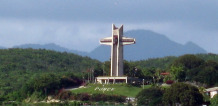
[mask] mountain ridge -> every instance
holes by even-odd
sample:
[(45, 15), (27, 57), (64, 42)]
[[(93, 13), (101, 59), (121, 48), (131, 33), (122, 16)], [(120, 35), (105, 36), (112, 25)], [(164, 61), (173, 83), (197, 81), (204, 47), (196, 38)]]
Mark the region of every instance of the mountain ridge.
[[(150, 58), (155, 58), (169, 56), (179, 56), (185, 54), (190, 54), (207, 53), (206, 51), (192, 42), (189, 42), (184, 45), (178, 43), (171, 40), (164, 35), (160, 34), (147, 30), (132, 30), (124, 33), (124, 36), (129, 37), (135, 38), (136, 40), (136, 44), (124, 46), (124, 59), (130, 61), (144, 60)], [(109, 60), (110, 58), (110, 46), (107, 46), (101, 45), (99, 46), (91, 52), (89, 53), (90, 57), (103, 61)]]
[[(207, 53), (206, 51), (196, 44), (192, 42), (187, 42), (187, 43), (183, 45), (173, 41), (166, 37), (165, 35), (153, 32), (154, 31), (146, 30), (132, 30), (124, 33), (124, 36), (129, 37), (135, 38), (136, 40), (136, 44), (124, 46), (124, 59), (130, 61), (134, 61), (143, 60), (151, 58), (156, 58), (168, 56), (179, 56), (185, 54), (192, 54)], [(110, 46), (102, 45), (100, 45), (90, 52), (83, 52), (75, 50), (71, 50), (60, 46), (53, 43), (43, 44), (45, 45), (37, 44), (26, 44), (12, 47), (15, 48), (22, 48), (26, 49), (27, 48), (40, 49), (55, 50), (53, 51), (65, 52), (74, 53), (82, 56), (86, 56), (102, 61), (106, 61), (110, 60)]]
[(25, 44), (17, 46), (11, 47), (14, 48), (21, 48), (25, 49), (29, 48), (36, 49), (43, 49), (52, 50), (60, 52), (65, 52), (74, 53), (82, 56), (86, 56), (87, 54), (87, 52), (84, 52), (75, 50), (71, 50), (60, 46), (54, 43), (50, 43), (46, 44), (42, 44), (44, 45), (40, 44)]

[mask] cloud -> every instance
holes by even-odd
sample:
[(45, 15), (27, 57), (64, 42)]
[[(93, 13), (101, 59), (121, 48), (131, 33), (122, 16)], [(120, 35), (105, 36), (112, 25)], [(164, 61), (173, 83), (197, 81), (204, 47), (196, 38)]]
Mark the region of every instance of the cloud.
[(10, 47), (16, 45), (27, 43), (56, 43), (62, 46), (72, 49), (87, 51), (94, 49), (98, 44), (99, 46), (98, 40), (103, 37), (111, 36), (111, 23), (120, 24), (124, 24), (124, 30), (139, 29), (149, 29), (166, 35), (171, 39), (184, 44), (189, 41), (193, 41), (206, 49), (206, 50), (218, 53), (218, 49), (216, 49), (214, 45), (217, 40), (218, 18), (217, 10), (218, 10), (218, 0), (202, 1), (197, 0), (187, 1), (179, 0), (175, 1), (169, 0), (162, 1), (148, 0), (103, 0), (91, 0), (93, 1), (81, 0), (77, 1), (65, 0), (60, 1), (58, 0), (15, 0), (11, 1), (3, 0), (0, 3), (0, 45)]
[(39, 0), (35, 1), (35, 0), (12, 1), (8, 1), (4, 0), (6, 1), (1, 1), (0, 6), (0, 12), (2, 17), (9, 17), (32, 18), (36, 18), (60, 20), (89, 21), (103, 21), (112, 22), (110, 21), (136, 22), (157, 21), (180, 21), (178, 20), (185, 21), (192, 21), (217, 20), (218, 14), (215, 13), (218, 7), (218, 1), (214, 0), (208, 1), (201, 1), (197, 0), (189, 1), (173, 1), (169, 0), (163, 1), (145, 0), (147, 1), (141, 0), (134, 1), (130, 0), (124, 0), (120, 1), (116, 0), (107, 0), (103, 1), (99, 0), (94, 0), (90, 1), (84, 0), (76, 1), (64, 0), (60, 2), (59, 0), (51, 0), (53, 1), (45, 0)]
[(1, 39), (0, 40), (0, 44), (1, 46), (10, 47), (17, 45), (32, 43), (40, 44), (51, 43), (55, 43), (62, 46), (70, 49), (86, 51), (90, 51), (94, 49), (98, 44), (99, 46), (99, 39), (105, 36), (110, 36), (110, 30), (104, 30), (107, 29), (111, 29), (110, 25), (106, 28), (104, 24), (98, 23), (88, 23), (59, 21), (53, 21), (35, 20), (31, 20), (9, 19), (0, 19), (0, 35)]

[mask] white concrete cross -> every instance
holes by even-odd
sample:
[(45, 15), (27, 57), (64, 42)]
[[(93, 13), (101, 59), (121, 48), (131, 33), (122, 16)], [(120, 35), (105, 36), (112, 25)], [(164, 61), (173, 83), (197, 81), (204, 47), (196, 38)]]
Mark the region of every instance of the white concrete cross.
[(123, 76), (123, 45), (127, 45), (134, 44), (136, 39), (132, 38), (123, 37), (123, 25), (119, 28), (117, 28), (113, 23), (112, 25), (112, 37), (107, 37), (103, 39), (100, 40), (100, 44), (109, 45), (111, 46), (111, 71), (110, 76)]

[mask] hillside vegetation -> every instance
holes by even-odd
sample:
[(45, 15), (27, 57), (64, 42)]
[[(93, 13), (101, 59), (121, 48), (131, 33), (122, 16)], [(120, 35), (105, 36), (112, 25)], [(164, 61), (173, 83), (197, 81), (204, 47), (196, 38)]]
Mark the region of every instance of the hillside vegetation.
[[(199, 54), (195, 55), (189, 54), (188, 54), (178, 57), (168, 57), (152, 59), (140, 61), (131, 62), (128, 64), (134, 64), (133, 66), (137, 68), (138, 69), (135, 73), (139, 75), (139, 77), (149, 80), (155, 81), (158, 82), (164, 82), (168, 80), (172, 80), (181, 82), (184, 81), (199, 82), (209, 87), (210, 86), (214, 86), (218, 84), (218, 79), (217, 81), (218, 75), (218, 55), (214, 54)], [(170, 74), (166, 76), (165, 77), (160, 74), (165, 72), (169, 72)], [(134, 72), (134, 68), (130, 69)]]
[[(74, 86), (71, 79), (79, 79), (75, 76), (81, 77), (82, 73), (83, 72), (84, 72), (89, 68), (94, 68), (95, 64), (96, 65), (101, 63), (96, 60), (93, 60), (87, 57), (84, 57), (69, 53), (63, 52), (64, 53), (47, 50), (21, 49), (2, 49), (4, 50), (0, 50), (0, 98), (3, 97), (6, 99), (11, 98), (12, 101), (16, 97), (18, 97), (22, 94), (19, 94), (21, 89), (22, 88), (26, 89), (25, 93), (27, 94), (27, 92), (33, 93), (36, 90), (45, 89), (49, 88), (45, 86), (47, 86), (51, 87), (48, 89), (59, 89), (62, 85), (62, 87), (67, 86)], [(49, 92), (50, 91), (44, 91), (47, 93), (51, 93), (53, 91)], [(59, 86), (55, 88), (51, 88), (56, 86), (58, 85)], [(83, 78), (79, 78), (80, 81)], [(79, 83), (74, 81), (74, 82), (78, 84)], [(42, 83), (40, 86), (40, 82)]]
[[(92, 59), (88, 57), (84, 57), (77, 55), (69, 53), (63, 52), (57, 52), (49, 50), (39, 49), (40, 50), (30, 49), (2, 49), (0, 52), (0, 101), (12, 101), (16, 100), (21, 101), (27, 98), (34, 97), (40, 97), (44, 98), (48, 95), (54, 95), (58, 93), (60, 89), (79, 85), (85, 80), (89, 80), (93, 81), (94, 77), (105, 75), (109, 76), (110, 64), (109, 60), (103, 63)], [(160, 83), (169, 81), (182, 82), (187, 81), (200, 83), (208, 87), (212, 86), (216, 86), (218, 83), (217, 76), (218, 78), (218, 55), (214, 54), (204, 54), (192, 55), (189, 54), (178, 57), (171, 56), (162, 58), (157, 58), (145, 60), (137, 61), (124, 61), (124, 75), (131, 77), (137, 77), (145, 80), (145, 82), (149, 84), (154, 83)], [(160, 74), (164, 72), (169, 72), (170, 74), (164, 77)], [(135, 95), (134, 93), (129, 95)]]
[[(168, 57), (158, 58), (153, 58), (145, 60), (135, 61), (131, 62), (134, 63), (137, 67), (144, 68), (152, 68), (152, 67), (164, 69), (170, 68), (168, 67), (179, 57), (173, 56), (166, 56)], [(195, 56), (202, 59), (206, 61), (210, 60), (214, 61), (218, 63), (218, 55), (216, 54), (208, 53), (210, 54), (196, 54)]]

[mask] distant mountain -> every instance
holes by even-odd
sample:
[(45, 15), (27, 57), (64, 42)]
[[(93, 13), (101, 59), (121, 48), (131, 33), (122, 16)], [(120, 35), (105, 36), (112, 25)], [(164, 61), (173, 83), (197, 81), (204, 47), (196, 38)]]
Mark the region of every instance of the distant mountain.
[[(185, 54), (192, 54), (203, 53), (207, 53), (206, 51), (197, 45), (191, 42), (186, 43), (188, 44), (183, 45), (170, 40), (165, 36), (151, 31), (145, 30), (133, 30), (125, 33), (125, 36), (135, 38), (136, 40), (136, 44), (124, 46), (124, 59), (127, 60), (134, 60), (132, 61), (138, 60), (142, 60), (150, 58), (164, 57), (167, 56), (179, 56)], [(105, 61), (110, 59), (110, 46), (101, 45), (99, 46), (91, 52), (90, 51), (89, 56), (93, 58), (101, 61)]]
[(7, 49), (4, 47), (0, 46), (0, 49)]
[[(189, 42), (184, 45), (175, 42), (170, 40), (164, 35), (160, 34), (147, 30), (133, 30), (131, 31), (127, 31), (124, 35), (128, 37), (131, 37), (136, 39), (136, 44), (124, 46), (124, 59), (130, 61), (130, 60), (134, 61), (139, 60), (143, 60), (151, 58), (155, 58), (169, 56), (179, 56), (185, 54), (190, 54), (207, 53), (206, 51), (197, 45), (192, 42)], [(111, 47), (109, 46), (101, 45), (96, 48), (92, 51), (90, 53), (73, 50), (70, 50), (52, 43), (43, 45), (37, 44), (28, 44), (17, 46), (12, 47), (15, 48), (24, 48), (43, 49), (52, 50), (61, 52), (65, 52), (74, 53), (83, 56), (88, 56), (94, 59), (100, 60), (101, 61), (105, 61), (110, 60), (110, 53)]]
[(88, 53), (74, 50), (70, 50), (66, 48), (60, 46), (53, 43), (49, 43), (49, 44), (42, 45), (38, 44), (26, 44), (22, 45), (12, 47), (14, 48), (21, 48), (25, 49), (28, 48), (37, 49), (41, 49), (52, 50), (60, 52), (65, 52), (74, 53), (82, 56), (86, 56), (87, 54)]

